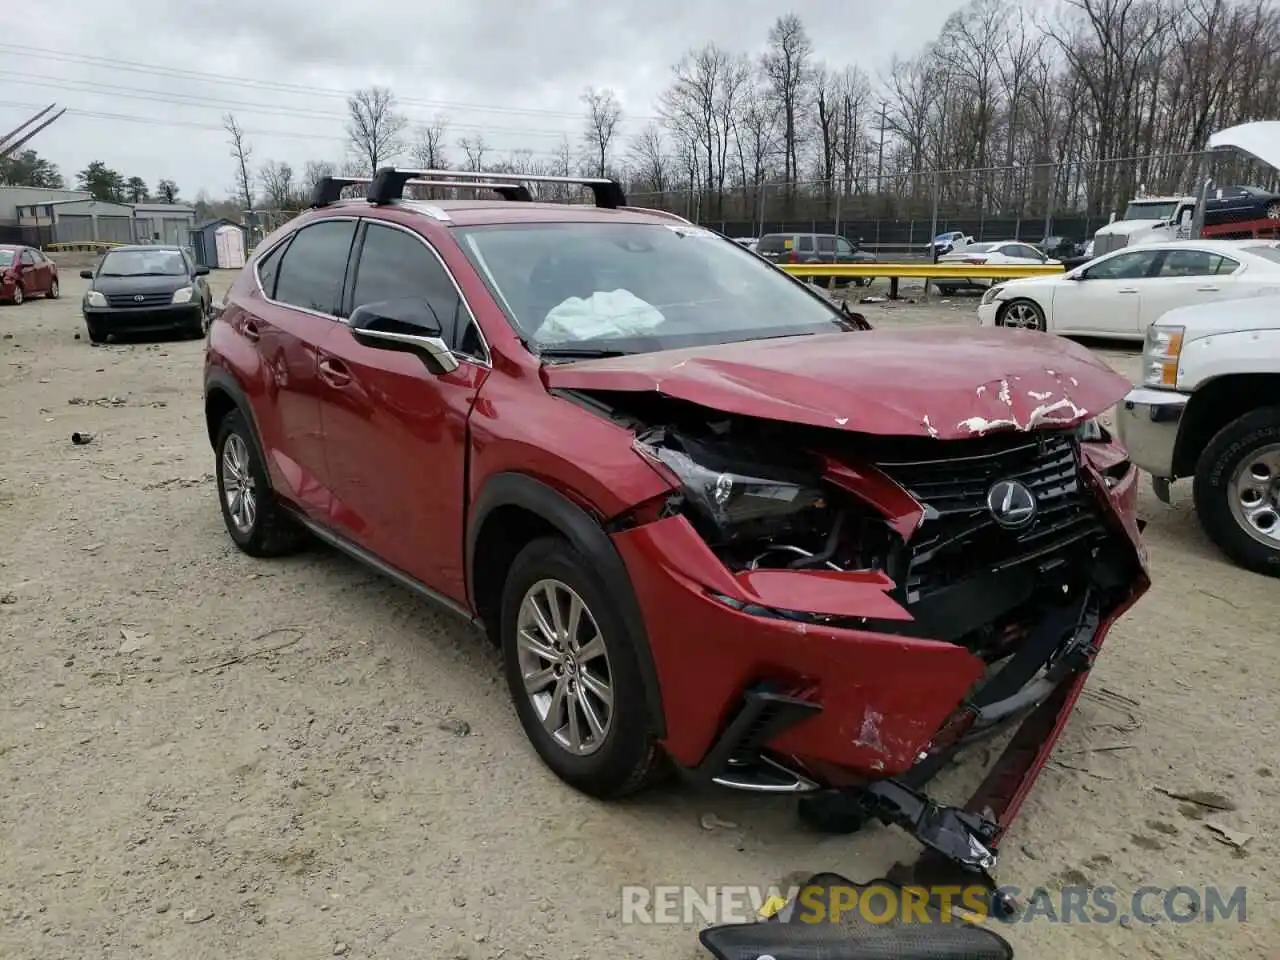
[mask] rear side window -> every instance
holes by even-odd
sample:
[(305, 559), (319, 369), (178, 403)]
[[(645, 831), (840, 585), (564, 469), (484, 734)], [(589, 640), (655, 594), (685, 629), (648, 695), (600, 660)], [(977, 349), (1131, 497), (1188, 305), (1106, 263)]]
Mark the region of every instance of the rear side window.
[(797, 249), (802, 252), (814, 252), (814, 239), (812, 235), (801, 235), (798, 239)]
[[(438, 258), (428, 247), (425, 240), (403, 230), (370, 222), (366, 229), (354, 282), (351, 309), (366, 304), (390, 300), (422, 300), (429, 304), (440, 322), (443, 340), (458, 349), (472, 319), (455, 286)], [(468, 340), (473, 356), (478, 346), (478, 336), (473, 334)]]
[(282, 256), (289, 244), (288, 239), (275, 247), (264, 255), (256, 264), (256, 268), (260, 284), (265, 295), (274, 300), (276, 280)]
[(756, 248), (758, 253), (782, 253), (786, 249), (783, 235), (768, 235), (759, 240)]
[(280, 262), (273, 299), (284, 304), (329, 315), (336, 314), (356, 223), (353, 219), (342, 221), (325, 221), (304, 227), (295, 234)]

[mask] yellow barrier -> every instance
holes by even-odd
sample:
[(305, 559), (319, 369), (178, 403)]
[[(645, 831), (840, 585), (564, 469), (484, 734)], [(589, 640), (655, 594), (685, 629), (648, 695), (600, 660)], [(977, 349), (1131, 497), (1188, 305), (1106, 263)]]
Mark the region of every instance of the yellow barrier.
[(967, 280), (984, 279), (994, 281), (1016, 278), (1059, 274), (1066, 270), (1062, 264), (999, 265), (952, 263), (921, 262), (839, 264), (814, 263), (810, 264), (778, 264), (779, 269), (799, 278), (821, 277), (874, 278), (888, 278), (890, 282), (890, 298), (897, 299), (900, 279), (907, 278), (933, 280)]
[(922, 261), (918, 263), (801, 264), (779, 264), (780, 269), (797, 277), (870, 277), (944, 279), (1003, 279), (1057, 274), (1065, 271), (1062, 264), (997, 265), (963, 264), (956, 263), (936, 264)]
[(61, 242), (45, 244), (42, 249), (51, 252), (95, 252), (103, 249), (130, 245), (122, 242), (102, 241), (90, 241), (86, 242)]

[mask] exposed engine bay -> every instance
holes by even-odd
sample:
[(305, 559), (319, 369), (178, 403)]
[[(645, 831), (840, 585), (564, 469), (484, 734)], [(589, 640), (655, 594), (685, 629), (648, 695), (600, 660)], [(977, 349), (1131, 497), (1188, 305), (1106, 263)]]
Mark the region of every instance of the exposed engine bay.
[[(995, 433), (962, 440), (874, 436), (729, 415), (651, 393), (593, 393), (574, 396), (636, 432), (636, 450), (677, 478), (681, 487), (664, 502), (661, 515), (683, 514), (730, 571), (801, 570), (878, 573), (892, 583), (887, 592), (911, 618), (878, 621), (873, 617), (840, 617), (771, 607), (747, 612), (947, 641), (964, 646), (993, 665), (1013, 652), (1051, 611), (1079, 608), (1095, 617), (1121, 603), (1136, 575), (1136, 559), (1122, 529), (1111, 520), (1097, 499), (1105, 494), (1084, 467), (1082, 447), (1109, 440), (1091, 420), (1084, 428)], [(1035, 499), (1020, 506), (1029, 514), (1005, 520), (991, 507), (992, 490), (1010, 481)]]

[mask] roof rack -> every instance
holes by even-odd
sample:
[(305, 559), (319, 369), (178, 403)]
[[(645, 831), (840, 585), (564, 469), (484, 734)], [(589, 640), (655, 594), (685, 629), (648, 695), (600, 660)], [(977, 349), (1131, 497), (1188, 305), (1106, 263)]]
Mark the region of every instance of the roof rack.
[[(506, 200), (528, 202), (533, 199), (529, 190), (521, 184), (483, 181), (447, 180), (429, 180), (409, 179), (404, 182), (408, 185), (424, 185), (451, 188), (490, 189)], [(351, 186), (373, 184), (373, 178), (363, 177), (325, 177), (317, 182), (313, 191), (311, 207), (318, 208), (331, 205), (340, 199), (342, 190)]]
[[(405, 170), (392, 167), (378, 169), (372, 180), (353, 180), (348, 183), (369, 182), (367, 198), (373, 204), (387, 204), (402, 199), (405, 185), (456, 185), (457, 178), (477, 178), (485, 183), (464, 182), (461, 186), (483, 186), (493, 190), (499, 183), (505, 187), (530, 183), (554, 183), (586, 186), (592, 190), (597, 208), (617, 209), (626, 205), (625, 193), (619, 182), (606, 178), (568, 177), (470, 171), (432, 170)], [(525, 200), (532, 199), (527, 189), (521, 186), (524, 196), (509, 198)]]

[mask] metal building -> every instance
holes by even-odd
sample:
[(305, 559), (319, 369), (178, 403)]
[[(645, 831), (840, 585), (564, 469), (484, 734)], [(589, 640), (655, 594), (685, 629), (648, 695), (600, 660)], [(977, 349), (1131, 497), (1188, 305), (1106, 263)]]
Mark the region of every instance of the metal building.
[(43, 233), (48, 227), (55, 243), (84, 243), (109, 242), (129, 244), (134, 242), (134, 216), (132, 205), (87, 199), (89, 200), (68, 200), (18, 207), (19, 227), (25, 229), (35, 228)]
[(133, 204), (136, 242), (186, 246), (189, 242), (189, 233), (195, 225), (195, 208), (182, 204), (150, 203)]
[(40, 235), (36, 230), (25, 232), (19, 228), (18, 208), (33, 205), (40, 205), (69, 200), (91, 200), (91, 194), (85, 191), (55, 189), (21, 186), (0, 186), (0, 243), (17, 243), (39, 246), (52, 241), (52, 237)]

